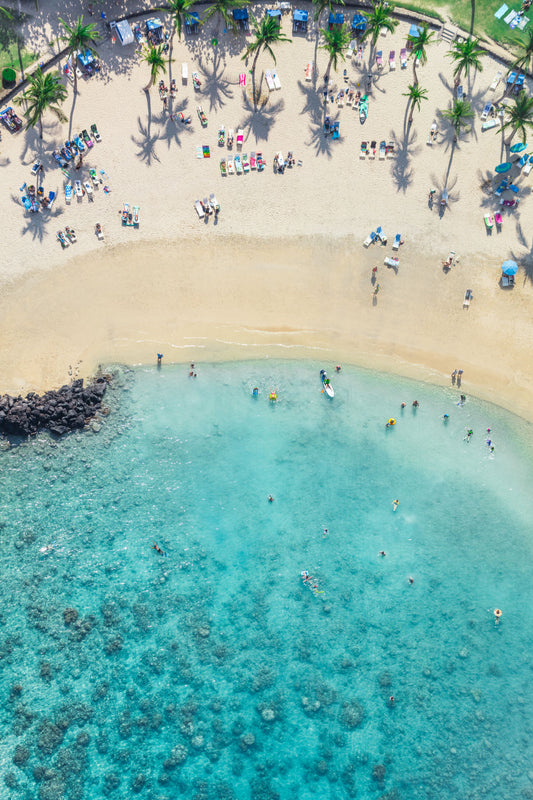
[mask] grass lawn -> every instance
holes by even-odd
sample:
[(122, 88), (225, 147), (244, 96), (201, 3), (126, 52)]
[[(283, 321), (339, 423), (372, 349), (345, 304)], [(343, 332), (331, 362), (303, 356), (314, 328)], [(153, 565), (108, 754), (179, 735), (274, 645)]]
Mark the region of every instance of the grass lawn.
[[(474, 0), (475, 6), (475, 19), (474, 34), (479, 37), (488, 36), (510, 50), (517, 40), (525, 41), (523, 33), (517, 29), (512, 30), (502, 19), (498, 20), (494, 16), (495, 12), (503, 5), (504, 0)], [(443, 18), (443, 12), (450, 16), (451, 21), (469, 33), (471, 20), (472, 4), (469, 0), (418, 0), (418, 2), (404, 2), (400, 0), (396, 5), (427, 13), (431, 16), (435, 15)], [(521, 0), (505, 0), (509, 8), (505, 13), (504, 17), (512, 10), (519, 11), (521, 7)], [(533, 6), (530, 12), (526, 12), (533, 25)]]
[(26, 49), (27, 48), (21, 48), (19, 60), (19, 53), (16, 44), (11, 44), (6, 48), (2, 48), (0, 54), (0, 75), (3, 68), (10, 67), (16, 70), (18, 79), (20, 76), (20, 60), (22, 60), (23, 69), (25, 69), (39, 58), (39, 54)]

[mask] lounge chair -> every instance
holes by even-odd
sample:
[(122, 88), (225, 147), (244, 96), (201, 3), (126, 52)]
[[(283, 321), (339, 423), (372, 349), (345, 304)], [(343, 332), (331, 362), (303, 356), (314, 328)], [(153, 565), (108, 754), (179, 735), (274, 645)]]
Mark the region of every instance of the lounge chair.
[(199, 219), (203, 219), (205, 215), (205, 213), (202, 204), (199, 200), (194, 201), (194, 206), (198, 215)]
[(529, 154), (528, 153), (524, 153), (524, 154), (519, 160), (516, 165), (518, 167), (521, 169), (527, 164), (529, 158)]
[(202, 107), (198, 105), (197, 109), (197, 113), (201, 123), (202, 127), (207, 127), (208, 122), (207, 117), (204, 112)]
[(344, 90), (340, 90), (337, 96), (337, 104), (340, 109), (344, 106)]
[(490, 214), (486, 214), (485, 216), (484, 214), (484, 220), (487, 230), (491, 230), (492, 229), (494, 225), (494, 221), (491, 215)]
[(503, 222), (501, 214), (498, 212), (494, 212), (494, 219), (495, 223), (498, 228), (501, 227)]
[(55, 150), (52, 154), (54, 158), (58, 164), (61, 168), (66, 168), (68, 165), (68, 161), (61, 155), (56, 151)]
[(531, 155), (527, 163), (524, 167), (522, 174), (527, 175), (531, 172), (531, 170), (533, 167), (533, 155)]
[(456, 97), (458, 101), (462, 101), (464, 97), (464, 93), (463, 86), (459, 84), (456, 88)]
[(86, 193), (87, 193), (89, 201), (90, 200), (92, 200), (93, 190), (91, 183), (88, 181), (84, 181), (83, 185)]
[(401, 69), (405, 69), (407, 66), (407, 50), (406, 48), (402, 48), (400, 52)]
[(314, 72), (314, 66), (312, 62), (308, 62), (305, 72), (305, 77), (306, 81), (312, 81)]
[(64, 188), (65, 194), (65, 202), (70, 205), (72, 196), (72, 187), (70, 183), (67, 183)]
[(220, 159), (220, 168), (221, 174), (223, 177), (227, 175), (227, 171), (226, 162), (225, 158), (221, 158), (223, 159)]
[(98, 177), (97, 173), (95, 169), (90, 169), (89, 172), (91, 178), (94, 185), (94, 186), (99, 187), (100, 181)]
[(138, 206), (134, 206), (133, 209), (133, 223), (135, 227), (138, 227), (140, 223), (140, 207)]
[(329, 116), (326, 116), (323, 125), (324, 133), (326, 136), (331, 132), (332, 128), (331, 122)]
[(75, 231), (71, 227), (67, 226), (65, 228), (65, 234), (71, 243), (73, 243), (77, 242), (77, 237)]
[(220, 146), (224, 146), (225, 142), (225, 126), (221, 125), (218, 130), (218, 145)]
[(209, 202), (206, 196), (201, 202), (202, 207), (204, 212), (207, 216), (211, 214), (212, 210)]
[(48, 194), (47, 202), (45, 207), (50, 210), (51, 210), (52, 207), (56, 197), (56, 193), (54, 191), (50, 190)]
[(197, 71), (193, 71), (192, 74), (192, 78), (193, 86), (195, 90), (200, 90), (201, 84), (199, 74)]
[(211, 208), (215, 215), (217, 215), (220, 211), (220, 206), (217, 201), (214, 193), (210, 193), (210, 204)]
[(100, 223), (96, 223), (95, 228), (95, 233), (97, 236), (98, 240), (104, 240), (104, 236), (102, 228)]
[(500, 205), (504, 207), (510, 208), (514, 208), (518, 205), (519, 201), (518, 199), (513, 199), (507, 200), (502, 198), (500, 201)]
[(238, 129), (237, 133), (236, 144), (237, 148), (242, 148), (244, 139), (244, 133), (243, 129)]
[(493, 107), (492, 103), (488, 101), (485, 105), (481, 114), (481, 120), (483, 121), (487, 120)]
[(82, 153), (85, 151), (86, 147), (79, 135), (75, 137), (74, 136), (74, 141), (80, 153)]
[(233, 147), (234, 135), (234, 130), (230, 128), (228, 131), (227, 140), (227, 146), (229, 150)]
[(383, 231), (381, 226), (376, 227), (376, 232), (377, 236), (382, 244), (386, 244), (387, 242), (387, 238), (384, 232)]
[(368, 153), (368, 145), (367, 141), (362, 141), (361, 143), (360, 158), (364, 159)]
[(427, 145), (432, 145), (434, 142), (436, 138), (437, 134), (437, 123), (434, 121), (429, 131), (427, 141)]
[(335, 140), (339, 139), (340, 135), (339, 128), (340, 124), (339, 121), (335, 121), (332, 130), (332, 139)]
[(524, 74), (520, 74), (517, 79), (513, 90), (514, 94), (516, 95), (524, 88), (524, 84), (525, 76)]
[(269, 91), (274, 91), (275, 87), (271, 72), (268, 69), (265, 73), (265, 78)]
[(257, 168), (256, 154), (253, 150), (250, 155), (250, 166), (251, 170), (253, 170)]
[(399, 259), (396, 257), (386, 257), (384, 260), (384, 264), (389, 267), (396, 269), (399, 267)]
[(235, 174), (234, 158), (231, 155), (227, 160), (227, 170), (228, 174)]
[(247, 153), (242, 154), (242, 162), (243, 170), (245, 174), (249, 172), (250, 170), (250, 164), (249, 162)]
[(369, 157), (373, 159), (375, 159), (377, 144), (376, 140), (372, 140), (370, 144), (370, 148)]
[(514, 286), (515, 282), (515, 278), (514, 275), (507, 275), (502, 273), (501, 279), (501, 283), (502, 287), (505, 287)]
[(386, 149), (386, 155), (390, 157), (394, 157), (395, 153), (395, 147), (394, 142), (390, 141), (389, 142)]
[(93, 143), (86, 129), (84, 129), (81, 134), (83, 140), (89, 149), (93, 147)]
[(82, 184), (80, 180), (76, 180), (74, 186), (75, 193), (78, 199), (83, 198), (83, 189)]
[(391, 50), (389, 54), (389, 68), (392, 72), (396, 69), (395, 56), (395, 51)]
[(62, 230), (58, 230), (60, 231), (57, 231), (56, 236), (62, 247), (64, 249), (69, 246), (69, 243), (66, 238)]
[(188, 77), (188, 66), (187, 62), (182, 62), (182, 81), (183, 83), (187, 83)]
[(385, 160), (386, 152), (386, 143), (384, 140), (380, 142), (379, 153), (379, 159), (381, 160)]
[(513, 71), (511, 71), (508, 75), (506, 79), (506, 83), (508, 88), (514, 83), (517, 78), (517, 73)]
[(32, 176), (36, 176), (41, 169), (42, 165), (41, 161), (38, 160), (34, 162), (34, 163), (31, 170), (31, 174)]
[(508, 189), (512, 191), (513, 193), (518, 194), (520, 190), (520, 188), (516, 185), (512, 183), (509, 183)]
[(363, 247), (367, 248), (376, 241), (377, 237), (377, 233), (373, 231), (372, 231), (363, 242)]
[(91, 126), (91, 131), (96, 142), (99, 143), (102, 141), (101, 136), (98, 131), (96, 124), (93, 123)]
[(497, 126), (498, 125), (498, 121), (496, 118), (492, 118), (482, 123), (481, 130), (484, 131), (489, 130)]
[(495, 91), (502, 78), (502, 72), (498, 71), (495, 76), (488, 90)]
[(266, 162), (263, 157), (262, 152), (258, 151), (257, 154), (257, 164), (258, 172), (262, 172), (263, 171), (265, 166), (266, 166)]
[(376, 54), (376, 63), (377, 67), (381, 70), (383, 67), (383, 54), (381, 50), (378, 50)]
[(234, 160), (235, 164), (235, 168), (237, 175), (238, 175), (243, 173), (243, 169), (240, 155), (236, 154)]
[(401, 244), (401, 234), (396, 234), (394, 241), (392, 245), (392, 249), (398, 251)]
[(502, 179), (502, 180), (494, 191), (495, 196), (501, 196), (502, 193), (507, 189), (508, 185), (508, 180), (506, 179)]
[(467, 289), (464, 296), (463, 304), (463, 308), (468, 308), (470, 305), (471, 300), (473, 297), (473, 293), (471, 289)]
[(278, 74), (274, 71), (272, 74), (272, 78), (274, 85), (275, 89), (281, 89), (281, 83)]

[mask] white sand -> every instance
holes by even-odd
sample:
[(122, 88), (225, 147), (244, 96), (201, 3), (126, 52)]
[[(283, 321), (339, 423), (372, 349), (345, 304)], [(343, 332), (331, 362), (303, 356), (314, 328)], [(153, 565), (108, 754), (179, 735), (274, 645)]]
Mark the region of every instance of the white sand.
[[(373, 85), (368, 121), (361, 127), (357, 111), (328, 104), (328, 114), (340, 120), (341, 141), (323, 138), (321, 87), (328, 54), (318, 49), (318, 86), (305, 81), (304, 69), (315, 57), (315, 33), (276, 48), (277, 66), (264, 54), (258, 61), (258, 80), (265, 69), (277, 69), (283, 86), (256, 115), (249, 102), (250, 74), (244, 91), (238, 87), (238, 74), (247, 70), (237, 50), (244, 40), (220, 33), (217, 51), (210, 46), (211, 31), (181, 43), (174, 37), (172, 73), (179, 87), (173, 110), (184, 110), (194, 117), (190, 127), (168, 120), (155, 86), (148, 97), (141, 90), (149, 72), (129, 48), (107, 42), (99, 48), (105, 66), (100, 77), (81, 82), (74, 109), (73, 135), (96, 120), (103, 139), (85, 158), (81, 176), (88, 177), (88, 168), (105, 169), (112, 192), (107, 196), (96, 189), (94, 202), (63, 204), (63, 177), (48, 154), (67, 137), (68, 129), (47, 116), (42, 148), (35, 132), (2, 136), (4, 192), (0, 197), (3, 231), (2, 291), (0, 297), (1, 389), (9, 392), (48, 388), (69, 380), (69, 366), (89, 375), (98, 363), (117, 360), (133, 363), (153, 363), (157, 351), (165, 352), (165, 362), (256, 357), (321, 357), (327, 362), (352, 362), (448, 384), (452, 368), (465, 369), (464, 390), (500, 403), (532, 419), (532, 288), (522, 268), (513, 291), (503, 291), (498, 285), (500, 261), (511, 256), (531, 271), (529, 175), (519, 179), (521, 203), (515, 211), (505, 214), (502, 230), (487, 237), (482, 215), (496, 210), (495, 198), (481, 189), (482, 180), (504, 156), (501, 136), (481, 131), (479, 116), (498, 65), (486, 58), (484, 72), (465, 88), (477, 112), (473, 134), (465, 136), (451, 157), (453, 132), (440, 120), (438, 143), (426, 146), (428, 128), (450, 98), (451, 67), (445, 42), (433, 46), (419, 76), (430, 97), (414, 120), (406, 145), (404, 93), (412, 79), (412, 66), (402, 72), (398, 57), (409, 27), (402, 23), (394, 35), (379, 39), (386, 66)], [(245, 152), (262, 150), (269, 167), (261, 174), (220, 177), (219, 158), (229, 152), (217, 147), (217, 130), (220, 124), (245, 130)], [(45, 187), (61, 194), (53, 211), (27, 217), (17, 199), (34, 158), (45, 154)], [(397, 153), (395, 160), (359, 160), (360, 140), (395, 140)], [(222, 208), (218, 224), (199, 222), (192, 203), (214, 191)], [(451, 202), (443, 217), (426, 205), (429, 187), (439, 190), (447, 183)], [(141, 206), (140, 230), (121, 227), (118, 212), (124, 201)], [(290, 150), (304, 163), (280, 176), (272, 171), (273, 154)], [(404, 237), (398, 275), (382, 266), (397, 231)], [(388, 246), (363, 249), (361, 240), (380, 223), (389, 236)], [(76, 228), (78, 242), (62, 252), (54, 234), (66, 225)], [(341, 63), (336, 83), (341, 89), (344, 65), (355, 85), (369, 69), (365, 61), (362, 68)], [(446, 276), (440, 266), (450, 248), (460, 255), (460, 263)], [(374, 306), (369, 274), (377, 263), (380, 292)], [(208, 129), (202, 131), (196, 113), (200, 103), (209, 117)], [(190, 76), (199, 67), (203, 92), (194, 93)], [(195, 146), (209, 144), (212, 158), (197, 160)], [(97, 220), (104, 226), (105, 242), (98, 244), (93, 229)], [(388, 50), (396, 49), (396, 72), (388, 73)], [(465, 289), (475, 292), (469, 311), (461, 307)], [(189, 83), (181, 85), (181, 61), (189, 64)], [(291, 36), (290, 18), (284, 17), (284, 31)]]

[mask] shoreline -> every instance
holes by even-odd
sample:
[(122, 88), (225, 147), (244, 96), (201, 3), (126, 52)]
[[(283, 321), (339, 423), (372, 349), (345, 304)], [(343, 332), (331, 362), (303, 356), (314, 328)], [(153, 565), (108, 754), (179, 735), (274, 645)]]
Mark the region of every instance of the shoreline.
[[(459, 265), (446, 276), (434, 261), (400, 264), (399, 274), (378, 266), (381, 291), (374, 299), (370, 270), (386, 249), (360, 252), (352, 238), (312, 237), (289, 239), (254, 240), (246, 237), (229, 237), (228, 241), (202, 242), (202, 260), (197, 262), (199, 241), (189, 239), (116, 247), (67, 263), (53, 272), (33, 273), (9, 284), (0, 300), (0, 324), (2, 393), (16, 394), (54, 389), (77, 377), (90, 378), (100, 365), (119, 363), (135, 366), (155, 364), (157, 351), (164, 354), (164, 363), (245, 361), (249, 358), (314, 359), (353, 365), (449, 387), (452, 369), (464, 369), (463, 391), (503, 407), (533, 422), (533, 374), (523, 368), (523, 348), (533, 333), (521, 320), (522, 345), (515, 330), (511, 341), (503, 340), (497, 322), (506, 305), (533, 306), (532, 296), (501, 291), (484, 264)], [(465, 280), (479, 286), (470, 309), (462, 309)], [(421, 304), (421, 297), (439, 295), (439, 305)], [(334, 249), (335, 272), (323, 269)], [(182, 270), (177, 270), (175, 253), (180, 252)]]

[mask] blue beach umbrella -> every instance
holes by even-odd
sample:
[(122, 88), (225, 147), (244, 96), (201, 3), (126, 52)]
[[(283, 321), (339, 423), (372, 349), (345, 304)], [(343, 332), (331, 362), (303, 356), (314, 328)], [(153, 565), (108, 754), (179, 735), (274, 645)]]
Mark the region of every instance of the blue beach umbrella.
[(509, 170), (512, 166), (511, 162), (504, 162), (495, 167), (495, 172), (498, 173), (503, 173)]
[(517, 143), (510, 148), (510, 152), (513, 153), (518, 153), (524, 150), (525, 149), (527, 145), (524, 143)]
[(512, 260), (505, 260), (502, 265), (502, 273), (509, 276), (517, 274), (518, 267), (516, 263)]

